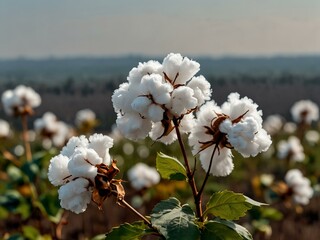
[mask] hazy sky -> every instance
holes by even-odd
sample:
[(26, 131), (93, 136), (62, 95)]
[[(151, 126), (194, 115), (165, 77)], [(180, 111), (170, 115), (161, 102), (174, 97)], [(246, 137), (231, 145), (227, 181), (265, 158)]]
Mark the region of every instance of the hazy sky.
[(119, 55), (132, 54), (165, 55), (170, 52), (179, 52), (183, 54), (220, 56), (225, 55), (240, 55), (309, 54), (320, 53), (320, 0), (169, 0), (47, 0), (0, 0), (0, 58), (25, 56), (30, 57), (96, 55)]

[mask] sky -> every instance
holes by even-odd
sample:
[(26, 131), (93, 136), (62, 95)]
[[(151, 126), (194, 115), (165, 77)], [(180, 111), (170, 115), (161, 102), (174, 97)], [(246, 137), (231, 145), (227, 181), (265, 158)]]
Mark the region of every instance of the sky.
[(170, 52), (178, 52), (185, 55), (227, 56), (233, 55), (250, 56), (296, 55), (307, 54), (320, 54), (320, 0), (167, 0), (29, 0), (0, 0), (0, 59), (6, 58), (29, 57), (34, 58), (55, 57), (92, 56), (114, 56), (136, 54), (164, 56)]

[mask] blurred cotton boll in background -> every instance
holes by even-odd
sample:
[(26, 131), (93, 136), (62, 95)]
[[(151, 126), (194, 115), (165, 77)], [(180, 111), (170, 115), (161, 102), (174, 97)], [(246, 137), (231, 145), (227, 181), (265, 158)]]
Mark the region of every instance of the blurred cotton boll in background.
[(294, 121), (298, 123), (301, 123), (310, 124), (314, 121), (317, 121), (319, 118), (319, 109), (317, 104), (309, 100), (300, 100), (293, 105), (291, 109), (291, 113)]
[(303, 175), (300, 170), (296, 169), (291, 169), (286, 173), (285, 177), (285, 181), (291, 190), (292, 191), (293, 199), (296, 203), (304, 205), (307, 205), (313, 195), (313, 190), (311, 186), (310, 185), (310, 180), (303, 176)]
[(263, 127), (270, 135), (274, 135), (278, 133), (282, 129), (284, 121), (282, 117), (280, 115), (276, 114), (272, 115), (271, 115), (266, 118), (263, 123)]
[(90, 109), (84, 109), (80, 110), (76, 113), (75, 122), (76, 127), (78, 128), (80, 132), (84, 134), (86, 133), (90, 133), (97, 124), (96, 116), (95, 112)]
[(307, 131), (305, 135), (305, 139), (307, 140), (310, 145), (315, 145), (319, 142), (320, 136), (319, 132), (315, 130), (310, 130), (308, 131)]
[(302, 162), (305, 158), (304, 150), (299, 139), (298, 138), (294, 136), (290, 136), (286, 142), (286, 140), (282, 140), (278, 142), (277, 148), (278, 150), (278, 154), (277, 154), (280, 159), (284, 159), (291, 160), (299, 162)]
[(11, 132), (9, 123), (7, 121), (0, 119), (0, 138), (8, 138), (10, 136)]
[(160, 182), (160, 176), (156, 169), (147, 165), (143, 163), (138, 163), (128, 170), (127, 174), (129, 182), (131, 183), (132, 187), (138, 191), (139, 191), (145, 188), (148, 188)]
[(295, 123), (291, 122), (287, 122), (283, 125), (283, 129), (285, 133), (289, 134), (293, 134), (297, 129), (297, 125)]
[(38, 107), (41, 103), (41, 98), (39, 94), (35, 92), (32, 88), (24, 86), (25, 85), (19, 85), (13, 90), (6, 90), (2, 95), (2, 103), (4, 107), (4, 109), (7, 115), (11, 116), (28, 115), (32, 115), (33, 113), (33, 108)]
[[(47, 149), (51, 147), (52, 144), (56, 147), (62, 147), (73, 134), (72, 133), (72, 129), (65, 123), (61, 121), (58, 121), (57, 117), (52, 113), (50, 112), (46, 112), (43, 116), (42, 118), (39, 118), (35, 120), (34, 124), (34, 128), (37, 133), (44, 139), (43, 146)], [(50, 140), (51, 144), (49, 142)]]

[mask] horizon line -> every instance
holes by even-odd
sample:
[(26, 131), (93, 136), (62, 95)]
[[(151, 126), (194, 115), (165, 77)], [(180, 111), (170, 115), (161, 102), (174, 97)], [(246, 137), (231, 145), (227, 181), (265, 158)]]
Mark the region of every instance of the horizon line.
[[(54, 60), (77, 59), (111, 59), (134, 58), (144, 58), (157, 59), (162, 58), (161, 55), (163, 54), (154, 54), (132, 53), (125, 54), (78, 54), (54, 55), (50, 54), (42, 56), (28, 56), (24, 55), (9, 57), (0, 57), (0, 61), (7, 61), (28, 60), (33, 61)], [(320, 57), (320, 52), (316, 52), (312, 53), (308, 52), (303, 52), (299, 53), (286, 53), (254, 54), (223, 54), (219, 55), (201, 54), (190, 54), (186, 55), (180, 54), (184, 57), (193, 58), (191, 59), (200, 58), (207, 58), (215, 60), (224, 59), (263, 59), (286, 58), (314, 57)]]

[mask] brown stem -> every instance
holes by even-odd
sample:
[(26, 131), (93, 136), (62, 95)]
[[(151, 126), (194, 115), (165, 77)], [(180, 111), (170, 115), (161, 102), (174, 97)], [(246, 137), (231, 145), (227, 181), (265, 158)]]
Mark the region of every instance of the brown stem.
[(118, 198), (118, 202), (122, 205), (124, 205), (126, 207), (142, 219), (150, 228), (154, 229), (154, 228), (149, 220), (144, 216), (140, 213), (128, 203), (122, 198)]
[(32, 160), (32, 156), (31, 149), (30, 145), (28, 132), (27, 119), (27, 115), (25, 114), (24, 113), (21, 117), (23, 130), (22, 137), (24, 142), (26, 154), (26, 157), (27, 161), (31, 161)]
[(186, 168), (188, 180), (188, 182), (192, 190), (192, 191), (194, 198), (196, 208), (196, 212), (197, 216), (200, 220), (201, 221), (203, 221), (202, 212), (202, 206), (201, 204), (202, 200), (201, 195), (199, 199), (198, 194), (197, 186), (196, 186), (193, 172), (191, 170), (187, 156), (183, 141), (182, 140), (178, 122), (176, 118), (173, 118), (173, 121), (175, 128), (177, 136), (181, 151), (182, 152)]

